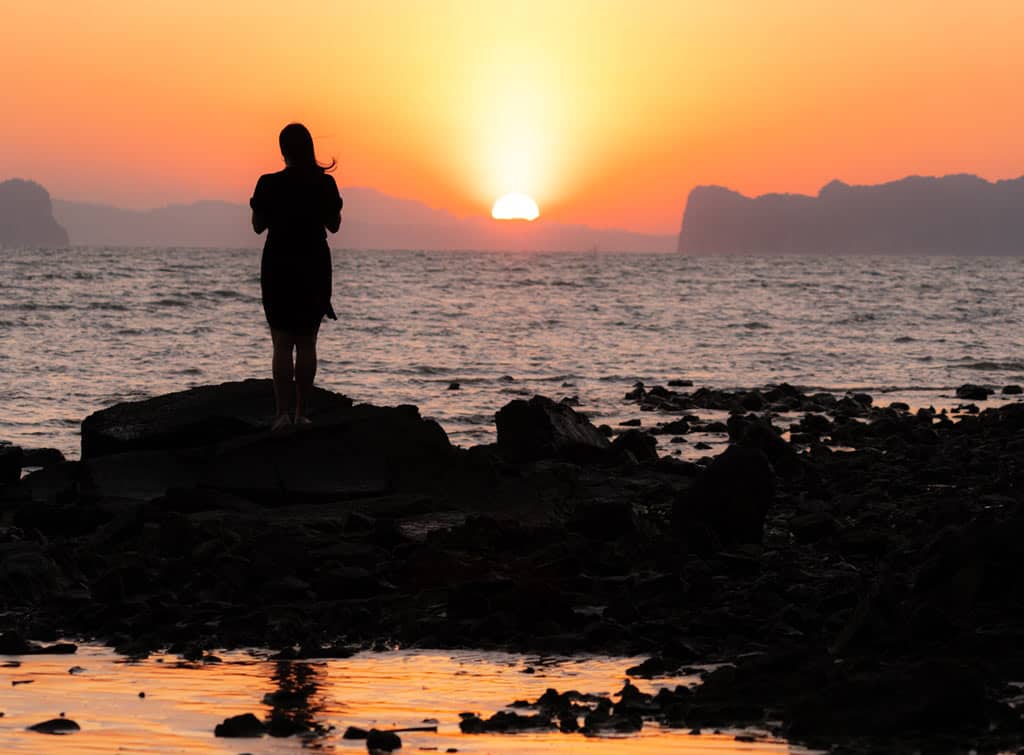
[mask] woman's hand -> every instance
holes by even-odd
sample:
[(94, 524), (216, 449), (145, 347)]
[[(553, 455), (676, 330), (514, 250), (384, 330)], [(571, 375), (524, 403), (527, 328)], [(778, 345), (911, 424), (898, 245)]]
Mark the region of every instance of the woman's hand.
[(327, 220), (325, 224), (326, 228), (332, 233), (337, 233), (340, 227), (341, 223), (341, 212), (339, 211), (338, 213)]
[(267, 225), (264, 219), (254, 210), (252, 214), (252, 224), (254, 232), (258, 234), (262, 233), (263, 231), (267, 229)]

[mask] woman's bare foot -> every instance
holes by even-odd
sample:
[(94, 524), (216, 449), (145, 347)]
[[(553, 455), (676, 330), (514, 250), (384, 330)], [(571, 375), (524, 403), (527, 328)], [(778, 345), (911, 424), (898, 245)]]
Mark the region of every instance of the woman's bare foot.
[(271, 427), (271, 432), (279, 432), (286, 429), (291, 426), (291, 419), (287, 414), (283, 414), (276, 417)]
[(311, 420), (307, 417), (299, 415), (294, 418), (294, 424), (298, 427), (307, 427), (312, 424)]

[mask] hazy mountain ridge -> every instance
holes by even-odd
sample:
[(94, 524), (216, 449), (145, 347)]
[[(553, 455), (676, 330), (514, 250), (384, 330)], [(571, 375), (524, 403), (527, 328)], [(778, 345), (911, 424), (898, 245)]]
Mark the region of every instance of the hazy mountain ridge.
[(793, 194), (767, 194), (751, 198), (721, 186), (697, 186), (689, 194), (678, 241), (677, 251), (693, 254), (742, 253), (843, 254), (869, 253), (1000, 254), (1024, 254), (1024, 177), (990, 182), (968, 173), (938, 177), (912, 176), (883, 184), (855, 186), (836, 181), (826, 184), (816, 196)]
[(46, 189), (36, 182), (15, 178), (0, 182), (0, 247), (9, 246), (66, 246), (69, 240), (68, 233), (54, 218), (53, 207), (50, 196)]
[[(599, 249), (603, 251), (645, 252), (671, 251), (674, 237), (546, 222), (499, 222), (486, 218), (460, 218), (417, 201), (393, 197), (368, 187), (350, 187), (342, 189), (344, 200), (343, 223), (340, 233), (329, 238), (333, 247), (341, 249), (411, 249), (442, 250), (451, 249), (551, 251)], [(54, 213), (67, 228), (73, 244), (87, 246), (258, 248), (264, 240), (252, 232), (248, 205), (219, 201), (202, 201), (190, 204), (178, 204), (147, 210), (129, 210), (101, 204), (54, 199)]]

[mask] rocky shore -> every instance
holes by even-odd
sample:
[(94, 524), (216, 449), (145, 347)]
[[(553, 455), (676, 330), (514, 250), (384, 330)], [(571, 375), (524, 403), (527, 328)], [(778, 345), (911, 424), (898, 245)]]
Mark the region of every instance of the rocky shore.
[[(217, 647), (267, 646), (286, 658), (339, 656), (364, 646), (477, 647), (562, 652), (636, 653), (650, 656), (629, 675), (653, 679), (695, 664), (723, 663), (698, 686), (646, 696), (628, 685), (617, 699), (588, 705), (594, 730), (655, 719), (686, 728), (755, 724), (813, 746), (885, 751), (1004, 750), (1020, 746), (1023, 720), (1014, 705), (1024, 673), (1024, 595), (1019, 567), (1024, 539), (1024, 403), (981, 410), (974, 403), (955, 414), (876, 405), (868, 395), (806, 394), (788, 385), (739, 392), (638, 385), (627, 393), (649, 428), (597, 428), (568, 404), (539, 397), (513, 401), (496, 413), (497, 443), (463, 450), (451, 445), (443, 429), (411, 407), (374, 407), (323, 391), (316, 393), (312, 427), (274, 435), (266, 430), (272, 395), (267, 380), (206, 387), (102, 410), (83, 421), (81, 461), (35, 454), (40, 469), (19, 480), (5, 468), (22, 462), (18, 450), (0, 448), (0, 653), (30, 653), (38, 643), (76, 636), (102, 639), (130, 656), (165, 647), (195, 659)], [(655, 435), (693, 442), (718, 431), (730, 439), (725, 452), (691, 462), (661, 455)], [(555, 690), (521, 718), (555, 727), (580, 700)], [(989, 393), (964, 386), (963, 400), (984, 401)], [(728, 412), (727, 422), (709, 423), (700, 412)], [(516, 730), (514, 717), (493, 724)], [(466, 724), (486, 731), (488, 718)]]

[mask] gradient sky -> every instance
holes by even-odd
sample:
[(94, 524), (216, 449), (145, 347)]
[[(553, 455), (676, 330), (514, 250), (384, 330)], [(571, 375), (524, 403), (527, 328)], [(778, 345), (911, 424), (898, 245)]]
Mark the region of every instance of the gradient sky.
[(534, 196), (547, 219), (665, 233), (677, 232), (685, 199), (693, 185), (716, 182), (749, 193), (780, 191), (814, 192), (832, 178), (863, 184), (918, 174), (973, 172), (992, 179), (1024, 174), (1024, 1), (980, 0), (971, 3), (915, 0), (521, 0), (170, 0), (0, 1), (0, 69), (5, 73), (0, 124), (0, 176), (38, 179), (57, 197), (143, 207), (202, 198), (247, 201), (257, 174), (279, 168), (276, 132), (292, 119), (308, 124), (322, 156), (339, 159), (339, 184), (368, 186), (465, 215), (486, 215), (497, 195), (516, 190)]

